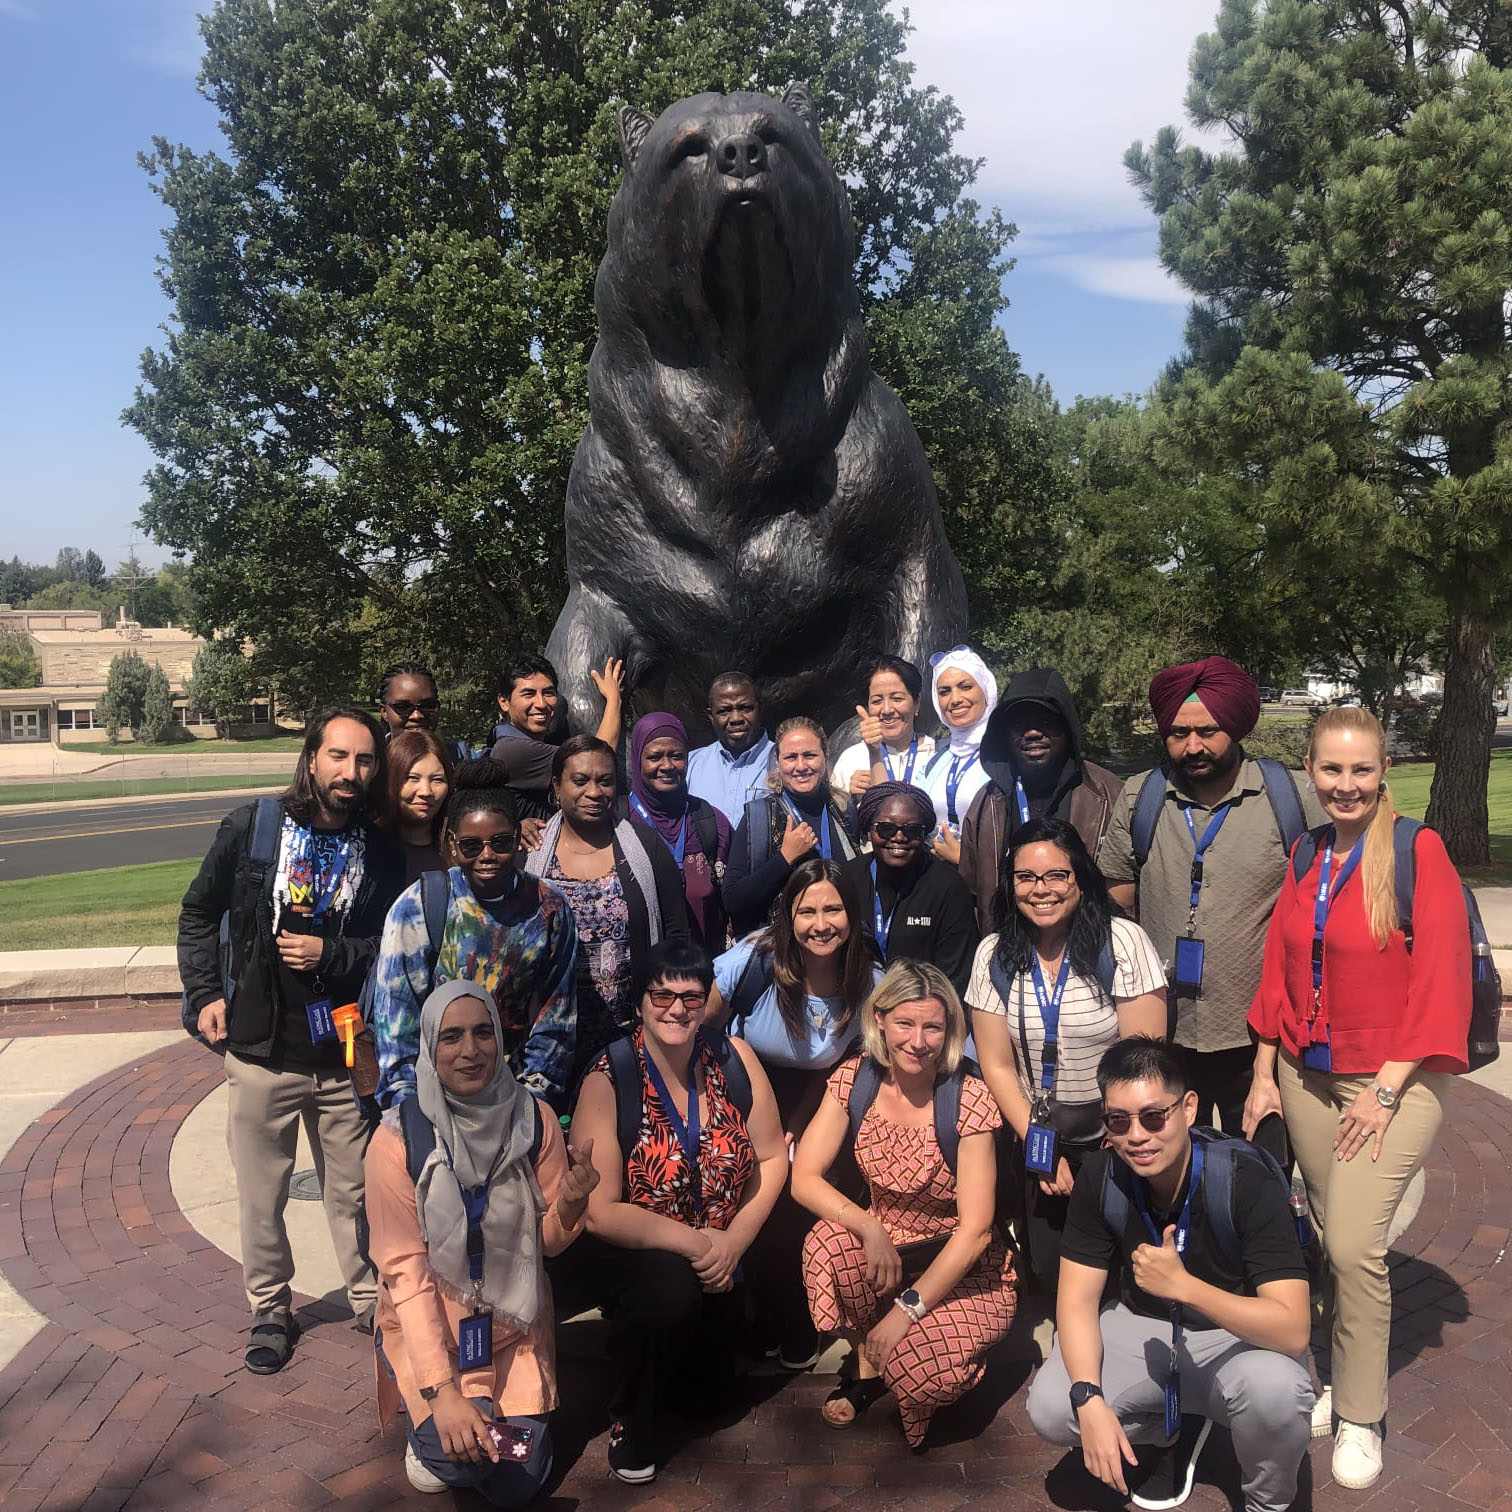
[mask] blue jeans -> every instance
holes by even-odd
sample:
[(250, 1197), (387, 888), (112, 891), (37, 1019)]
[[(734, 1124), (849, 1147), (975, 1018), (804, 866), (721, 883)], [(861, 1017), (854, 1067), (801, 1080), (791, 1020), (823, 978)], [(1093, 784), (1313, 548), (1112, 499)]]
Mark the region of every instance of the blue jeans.
[[(495, 1507), (521, 1508), (539, 1493), (552, 1468), (552, 1449), (548, 1416), (517, 1416), (493, 1421), (534, 1429), (528, 1458), (522, 1461), (505, 1459), (496, 1464), (486, 1460), (480, 1464), (450, 1460), (442, 1447), (433, 1418), (428, 1418), (417, 1428), (410, 1426), (407, 1439), (419, 1459), (429, 1471), (452, 1487), (475, 1489)], [(483, 1415), (493, 1418), (493, 1404), (487, 1396), (470, 1399)]]

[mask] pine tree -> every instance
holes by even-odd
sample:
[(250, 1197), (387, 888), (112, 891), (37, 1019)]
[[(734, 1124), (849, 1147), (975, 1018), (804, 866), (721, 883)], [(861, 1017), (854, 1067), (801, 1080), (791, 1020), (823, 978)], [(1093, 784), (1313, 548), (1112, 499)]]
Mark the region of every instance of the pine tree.
[(139, 743), (156, 744), (164, 742), (174, 729), (174, 712), (171, 688), (166, 674), (160, 665), (153, 664), (149, 670), (143, 700), (142, 714), (137, 736)]
[(1512, 351), (1505, 306), (1512, 270), (1512, 9), (1494, 0), (1432, 0), (1386, 5), (1340, 0), (1224, 0), (1215, 29), (1193, 49), (1187, 112), (1197, 126), (1226, 128), (1235, 145), (1218, 153), (1184, 146), (1172, 127), (1126, 157), (1133, 176), (1159, 217), (1162, 262), (1198, 296), (1188, 326), (1188, 359), (1169, 387), (1167, 447), (1197, 469), (1218, 469), (1260, 482), (1262, 521), (1300, 572), (1312, 570), (1319, 587), (1387, 570), (1421, 582), (1443, 607), (1446, 650), (1442, 741), (1428, 815), (1459, 864), (1484, 862), (1489, 854), (1486, 798), (1497, 638), (1512, 603)]

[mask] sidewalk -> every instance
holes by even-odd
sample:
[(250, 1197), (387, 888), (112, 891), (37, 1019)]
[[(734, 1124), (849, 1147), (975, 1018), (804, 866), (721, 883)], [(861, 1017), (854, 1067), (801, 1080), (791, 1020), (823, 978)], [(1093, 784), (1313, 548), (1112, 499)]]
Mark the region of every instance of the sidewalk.
[[(17, 1037), (0, 1051), (7, 1090), (32, 1056), (75, 1065), (93, 1080), (44, 1110), (50, 1087), (13, 1111), (24, 1128), (0, 1164), (0, 1270), (41, 1325), (0, 1374), (0, 1496), (7, 1508), (414, 1507), (449, 1503), (412, 1494), (403, 1478), (401, 1435), (379, 1436), (373, 1414), (371, 1343), (352, 1331), (337, 1300), (307, 1301), (301, 1315), (307, 1331), (290, 1366), (276, 1377), (250, 1377), (240, 1366), (246, 1320), (237, 1262), (195, 1228), (183, 1205), (208, 1229), (216, 1197), (228, 1198), (219, 1118), (205, 1105), (223, 1084), (219, 1061), (173, 1031), (173, 1014), (158, 1010), (150, 1037), (129, 1048), (113, 1034)], [(1032, 1372), (1028, 1341), (1018, 1331), (995, 1353), (984, 1385), (939, 1416), (924, 1454), (908, 1454), (886, 1401), (849, 1433), (825, 1430), (817, 1415), (830, 1378), (769, 1376), (752, 1381), (746, 1410), (707, 1432), (689, 1426), (657, 1483), (630, 1489), (607, 1474), (605, 1388), (597, 1324), (576, 1321), (561, 1328), (561, 1408), (554, 1418), (557, 1477), (545, 1506), (690, 1512), (703, 1507), (902, 1508), (938, 1512), (958, 1507), (1110, 1509), (1118, 1506), (1081, 1472), (1079, 1458), (1040, 1443), (1026, 1422), (1023, 1388)], [(1428, 1170), (1425, 1201), (1394, 1255), (1393, 1389), (1385, 1477), (1366, 1499), (1331, 1486), (1326, 1442), (1312, 1449), (1312, 1508), (1512, 1508), (1512, 1302), (1503, 1260), (1512, 1205), (1512, 1102), (1464, 1078)], [(1237, 1504), (1237, 1475), (1225, 1438), (1214, 1435), (1189, 1506), (1211, 1512)], [(304, 1272), (307, 1237), (299, 1242), (302, 1284), (324, 1285), (317, 1268)], [(84, 1063), (89, 1055), (113, 1062), (100, 1072)]]

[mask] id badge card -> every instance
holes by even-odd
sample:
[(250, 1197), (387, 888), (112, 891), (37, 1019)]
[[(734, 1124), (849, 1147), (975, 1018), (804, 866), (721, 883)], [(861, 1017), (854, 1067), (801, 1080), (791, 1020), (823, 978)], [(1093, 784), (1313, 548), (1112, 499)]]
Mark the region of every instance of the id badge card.
[(460, 1370), (466, 1371), (490, 1366), (492, 1358), (492, 1314), (471, 1314), (460, 1322), (458, 1338), (458, 1362)]
[(1164, 1419), (1165, 1435), (1167, 1439), (1174, 1439), (1180, 1434), (1182, 1414), (1179, 1368), (1173, 1349), (1171, 1370), (1164, 1392)]
[(312, 1044), (319, 1044), (336, 1040), (337, 1034), (332, 1013), (332, 1001), (328, 998), (321, 998), (307, 1003), (306, 1008), (310, 1036)]
[(1205, 953), (1204, 941), (1199, 938), (1182, 936), (1177, 938), (1175, 945), (1174, 984), (1177, 988), (1192, 992), (1199, 990), (1202, 984)]
[(1302, 1063), (1305, 1069), (1323, 1072), (1331, 1072), (1331, 1044), (1326, 1040), (1321, 1043), (1309, 1044), (1303, 1048)]
[(1054, 1130), (1036, 1122), (1031, 1122), (1026, 1133), (1025, 1142), (1025, 1163), (1028, 1172), (1047, 1177), (1054, 1177), (1057, 1160), (1057, 1136)]

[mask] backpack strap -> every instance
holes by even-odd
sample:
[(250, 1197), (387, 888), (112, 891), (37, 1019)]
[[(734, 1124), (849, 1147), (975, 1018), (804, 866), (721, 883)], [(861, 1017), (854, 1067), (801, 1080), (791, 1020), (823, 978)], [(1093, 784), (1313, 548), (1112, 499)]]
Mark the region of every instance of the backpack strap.
[(1413, 943), (1413, 903), (1415, 891), (1415, 846), (1418, 833), (1424, 826), (1417, 821), (1398, 814), (1393, 831), (1395, 887), (1399, 926), (1403, 931), (1409, 953)]
[(1096, 970), (1097, 979), (1103, 993), (1111, 1002), (1114, 998), (1114, 986), (1116, 978), (1117, 964), (1110, 921), (1106, 935), (1099, 949)]
[(694, 799), (690, 807), (691, 818), (700, 849), (712, 869), (716, 862), (718, 845), (717, 823), (713, 807), (704, 800)]
[(1264, 778), (1266, 795), (1271, 805), (1285, 852), (1290, 852), (1298, 839), (1307, 829), (1304, 810), (1289, 769), (1277, 759), (1263, 757), (1256, 759)]
[(1318, 853), (1323, 836), (1330, 826), (1326, 825), (1304, 832), (1298, 839), (1292, 853), (1292, 874), (1295, 881), (1300, 882), (1311, 867)]
[(1145, 778), (1138, 792), (1131, 818), (1131, 844), (1136, 870), (1141, 870), (1148, 857), (1161, 810), (1164, 804), (1168, 770), (1162, 766), (1151, 771)]
[(1127, 1230), (1132, 1204), (1127, 1184), (1130, 1178), (1127, 1168), (1118, 1156), (1110, 1152), (1105, 1165), (1100, 1207), (1103, 1221), (1117, 1242), (1121, 1244)]
[(754, 946), (729, 999), (731, 1011), (726, 1024), (726, 1033), (738, 1035), (740, 1031), (736, 1026), (743, 1026), (745, 1020), (754, 1009), (758, 1000), (772, 983), (772, 955)]
[(1012, 989), (1012, 981), (1001, 962), (995, 949), (989, 957), (989, 980), (1003, 1005), (1005, 1014), (1007, 1013)]
[(539, 1098), (527, 1091), (534, 1114), (534, 1131), (529, 1152), (529, 1158), (533, 1168), (538, 1159), (544, 1140), (545, 1129), (544, 1116)]
[(1194, 1131), (1194, 1136), (1203, 1140), (1205, 1152), (1202, 1192), (1204, 1213), (1219, 1250), (1231, 1264), (1241, 1260), (1241, 1248), (1232, 1212), (1234, 1167), (1241, 1141), (1230, 1138), (1201, 1136)]
[(420, 1108), (418, 1098), (412, 1095), (403, 1098), (398, 1104), (400, 1124), (405, 1146), (406, 1168), (412, 1184), (417, 1184), (422, 1170), (436, 1143), (435, 1128)]
[(953, 1176), (957, 1174), (957, 1166), (960, 1138), (958, 1128), (964, 1072), (959, 1066), (951, 1075), (937, 1079), (934, 1090), (933, 1106), (934, 1124), (936, 1139), (947, 1167)]
[(266, 870), (276, 860), (282, 827), (282, 809), (280, 800), (275, 796), (261, 796), (256, 801), (248, 842), (248, 859), (253, 871), (254, 881), (260, 888)]
[(444, 934), (450, 902), (449, 873), (438, 870), (428, 870), (420, 877), (422, 910), (428, 937), (430, 953), (434, 956), (439, 954)]
[(863, 1053), (859, 1059), (846, 1105), (849, 1124), (850, 1140), (853, 1144), (866, 1113), (874, 1102), (883, 1078), (882, 1067), (868, 1054)]
[(771, 857), (771, 827), (770, 798), (759, 796), (749, 800), (745, 806), (744, 819), (747, 833), (749, 866), (752, 873)]
[(622, 1160), (627, 1160), (637, 1141), (642, 1120), (643, 1104), (641, 1076), (633, 1038), (621, 1037), (610, 1042), (606, 1048), (610, 1078), (614, 1088), (616, 1107), (616, 1129)]
[(741, 1114), (742, 1118), (749, 1119), (753, 1102), (753, 1088), (745, 1062), (727, 1034), (710, 1028), (701, 1032), (721, 1072), (730, 1102)]

